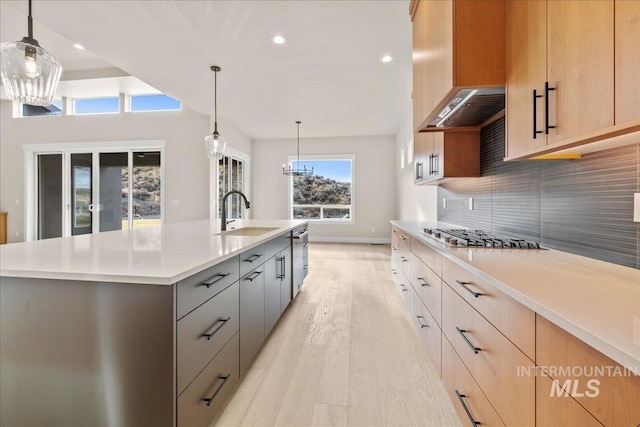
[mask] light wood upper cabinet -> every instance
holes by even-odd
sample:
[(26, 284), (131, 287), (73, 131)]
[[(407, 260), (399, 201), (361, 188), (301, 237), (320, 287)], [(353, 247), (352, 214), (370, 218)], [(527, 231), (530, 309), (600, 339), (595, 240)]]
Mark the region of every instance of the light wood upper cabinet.
[(414, 134), (414, 184), (438, 184), (449, 178), (468, 177), (480, 177), (480, 138), (479, 131), (458, 131), (454, 132), (427, 132)]
[(421, 0), (412, 2), (413, 18), (413, 119), (414, 131), (419, 132), (428, 116), (445, 105), (446, 98), (455, 88), (503, 86), (505, 82), (504, 46), (505, 40), (505, 0)]
[(614, 17), (613, 0), (597, 0), (586, 2), (578, 2), (570, 0), (515, 0), (507, 3), (507, 156), (511, 158), (524, 153), (533, 153), (591, 132), (614, 126), (614, 57), (613, 53)]
[(616, 0), (615, 7), (615, 123), (620, 124), (640, 118), (640, 49), (638, 45), (640, 38), (640, 1)]
[(546, 0), (532, 0), (530, 1), (508, 1), (507, 6), (507, 21), (506, 30), (508, 35), (506, 43), (507, 85), (506, 102), (507, 142), (508, 156), (546, 146), (547, 140), (543, 127), (544, 113), (544, 84), (547, 72), (546, 31)]
[(555, 0), (547, 2), (548, 52), (548, 82), (556, 89), (548, 93), (550, 124), (556, 127), (549, 131), (548, 144), (553, 144), (574, 137), (614, 125), (614, 39), (614, 5), (612, 0), (594, 0), (586, 2), (577, 2), (573, 0)]

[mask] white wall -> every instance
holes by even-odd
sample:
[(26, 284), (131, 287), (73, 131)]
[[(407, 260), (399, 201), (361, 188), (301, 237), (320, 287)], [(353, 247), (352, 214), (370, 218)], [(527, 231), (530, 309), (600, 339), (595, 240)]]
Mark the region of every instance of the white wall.
[[(310, 223), (311, 240), (354, 242), (389, 242), (389, 221), (396, 216), (395, 196), (395, 138), (391, 136), (358, 136), (360, 137), (300, 138), (300, 150), (302, 154), (314, 155), (331, 154), (356, 154), (354, 191), (355, 207), (354, 224), (327, 225)], [(252, 153), (253, 189), (252, 209), (253, 219), (285, 219), (289, 218), (288, 205), (288, 178), (282, 174), (282, 164), (287, 162), (287, 156), (296, 154), (296, 139), (282, 139), (278, 140), (254, 140)]]
[[(412, 148), (413, 135), (412, 128), (412, 118), (410, 115), (396, 136), (395, 159), (397, 194), (396, 203), (398, 207), (397, 213), (398, 219), (404, 220), (433, 221), (437, 221), (437, 186), (417, 186), (413, 184), (413, 174), (414, 166), (413, 162), (407, 164), (407, 156)], [(404, 149), (404, 158), (401, 157)], [(404, 164), (404, 168), (401, 168), (401, 164)]]
[[(8, 242), (24, 241), (24, 216), (23, 209), (24, 197), (23, 144), (93, 142), (161, 139), (166, 141), (165, 156), (165, 223), (174, 223), (209, 218), (209, 163), (204, 145), (204, 137), (210, 132), (209, 117), (198, 114), (184, 107), (180, 112), (130, 113), (111, 115), (12, 118), (12, 104), (8, 101), (1, 101), (0, 109), (0, 210), (8, 212)], [(174, 200), (178, 202), (177, 206), (172, 205)]]

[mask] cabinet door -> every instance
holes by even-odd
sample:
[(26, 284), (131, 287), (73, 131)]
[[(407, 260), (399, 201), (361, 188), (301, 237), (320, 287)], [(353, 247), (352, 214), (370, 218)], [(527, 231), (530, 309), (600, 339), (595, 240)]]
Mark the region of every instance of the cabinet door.
[(280, 313), (284, 312), (284, 311), (292, 299), (292, 266), (291, 247), (288, 247), (283, 251), (279, 254), (283, 257), (284, 271), (284, 276), (280, 283)]
[(424, 1), (419, 1), (413, 21), (412, 29), (413, 33), (413, 90), (412, 94), (413, 102), (413, 130), (417, 131), (430, 112), (427, 108), (428, 91), (427, 86), (428, 81), (426, 67), (428, 53), (427, 38), (427, 27), (426, 23), (427, 15), (427, 8)]
[(640, 50), (637, 45), (640, 38), (640, 1), (631, 1), (615, 0), (615, 7), (615, 123), (618, 124), (640, 119)]
[(264, 301), (265, 323), (265, 337), (269, 334), (279, 317), (280, 313), (280, 285), (282, 273), (282, 260), (280, 254), (276, 254), (267, 261), (264, 267), (265, 273), (265, 297)]
[[(544, 85), (547, 73), (546, 18), (547, 0), (519, 0), (507, 2), (506, 49), (507, 84), (506, 97), (507, 145), (506, 153), (507, 157), (531, 150), (540, 149), (546, 146), (547, 139), (544, 133)], [(534, 89), (539, 97), (534, 99)]]
[(548, 82), (555, 90), (549, 93), (549, 107), (550, 124), (556, 127), (549, 131), (548, 141), (550, 145), (567, 139), (612, 126), (614, 122), (614, 6), (613, 0), (597, 0), (582, 2), (571, 0), (555, 0), (547, 2), (548, 46)]
[(599, 427), (603, 426), (594, 417), (575, 401), (572, 397), (563, 395), (559, 396), (553, 392), (555, 386), (547, 375), (538, 375), (536, 378), (536, 425), (542, 427), (556, 426), (569, 427)]
[(413, 155), (414, 161), (413, 165), (414, 183), (420, 183), (429, 178), (429, 157), (433, 150), (433, 135), (430, 131), (426, 133), (418, 133), (414, 134), (414, 151)]
[(242, 376), (250, 364), (264, 341), (265, 335), (265, 269), (263, 264), (240, 279), (240, 374)]

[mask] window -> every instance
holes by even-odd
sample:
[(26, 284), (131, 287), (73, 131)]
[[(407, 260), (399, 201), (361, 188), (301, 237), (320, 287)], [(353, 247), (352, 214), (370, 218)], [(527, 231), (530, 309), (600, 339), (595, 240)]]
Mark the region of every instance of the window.
[(89, 98), (73, 99), (73, 114), (77, 115), (104, 114), (119, 113), (120, 109), (120, 101), (119, 97), (110, 97), (106, 98)]
[[(218, 161), (218, 187), (219, 193), (218, 197), (219, 201), (218, 206), (218, 218), (221, 218), (222, 210), (222, 198), (224, 194), (231, 190), (244, 191), (244, 161), (230, 156), (225, 156)], [(226, 218), (231, 219), (240, 219), (244, 217), (244, 204), (239, 195), (232, 194), (226, 204)]]
[(314, 174), (310, 176), (298, 176), (292, 177), (291, 190), (291, 218), (340, 223), (341, 222), (353, 222), (353, 177), (355, 156), (342, 156), (334, 158), (308, 158), (299, 162), (293, 160), (291, 165), (295, 168), (313, 168)]
[(182, 109), (180, 101), (163, 94), (158, 94), (156, 95), (143, 95), (131, 96), (131, 112), (163, 111), (178, 110)]

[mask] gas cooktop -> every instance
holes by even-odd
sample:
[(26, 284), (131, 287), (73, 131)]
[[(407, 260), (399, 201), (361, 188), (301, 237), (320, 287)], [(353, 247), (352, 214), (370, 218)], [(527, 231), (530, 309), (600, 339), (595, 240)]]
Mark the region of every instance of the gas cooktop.
[(423, 228), (425, 235), (449, 246), (468, 247), (482, 247), (493, 248), (516, 249), (542, 249), (538, 243), (517, 238), (497, 235), (480, 230), (456, 229)]

